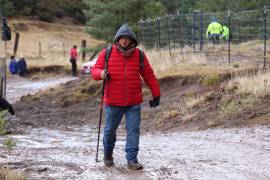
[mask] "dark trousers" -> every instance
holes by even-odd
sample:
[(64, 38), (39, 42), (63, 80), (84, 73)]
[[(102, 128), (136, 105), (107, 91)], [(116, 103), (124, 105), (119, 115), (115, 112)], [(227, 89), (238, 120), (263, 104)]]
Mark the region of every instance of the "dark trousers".
[(76, 60), (71, 58), (70, 60), (72, 67), (72, 74), (73, 76), (77, 76), (77, 65)]

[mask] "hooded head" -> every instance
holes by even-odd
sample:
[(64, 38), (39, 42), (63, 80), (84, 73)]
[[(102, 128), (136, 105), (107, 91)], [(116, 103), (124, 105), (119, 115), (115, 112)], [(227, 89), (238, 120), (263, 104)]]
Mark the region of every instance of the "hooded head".
[(117, 44), (117, 41), (118, 43), (120, 37), (123, 36), (129, 36), (127, 37), (131, 38), (132, 42), (131, 41), (132, 45), (134, 43), (136, 48), (137, 44), (138, 46), (138, 41), (137, 41), (135, 33), (133, 31), (130, 26), (127, 25), (129, 24), (123, 24), (119, 29), (116, 34), (114, 39), (114, 43)]

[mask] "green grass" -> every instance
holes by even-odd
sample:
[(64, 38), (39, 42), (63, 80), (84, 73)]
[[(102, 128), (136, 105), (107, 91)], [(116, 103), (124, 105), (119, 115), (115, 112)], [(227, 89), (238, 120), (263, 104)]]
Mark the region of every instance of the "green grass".
[(7, 129), (7, 124), (8, 124), (6, 119), (5, 118), (7, 112), (5, 111), (1, 111), (0, 114), (0, 135), (5, 135), (7, 132), (6, 127)]

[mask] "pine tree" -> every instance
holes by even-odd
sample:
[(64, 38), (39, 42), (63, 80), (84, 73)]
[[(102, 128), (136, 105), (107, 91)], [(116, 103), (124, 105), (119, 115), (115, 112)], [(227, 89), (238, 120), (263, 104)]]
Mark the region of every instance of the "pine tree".
[(4, 16), (9, 16), (13, 15), (15, 11), (14, 12), (14, 7), (12, 2), (8, 0), (0, 0), (0, 15), (2, 14)]
[(131, 0), (127, 1), (117, 0), (95, 0), (87, 1), (89, 0), (84, 0), (88, 8), (85, 10), (85, 14), (89, 20), (87, 23), (89, 26), (87, 30), (90, 34), (99, 39), (105, 40), (109, 42), (112, 42), (116, 31), (123, 23), (127, 23), (133, 28), (135, 32), (138, 30), (138, 21), (142, 18), (144, 19), (149, 18), (154, 18), (160, 15), (165, 15), (166, 9), (160, 1), (152, 0)]

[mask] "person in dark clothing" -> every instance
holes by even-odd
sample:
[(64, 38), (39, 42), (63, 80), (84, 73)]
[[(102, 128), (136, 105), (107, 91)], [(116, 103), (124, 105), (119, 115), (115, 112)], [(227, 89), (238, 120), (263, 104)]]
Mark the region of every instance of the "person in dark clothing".
[(2, 111), (7, 110), (10, 114), (15, 115), (15, 112), (13, 108), (9, 102), (5, 99), (0, 96), (0, 111)]
[(17, 74), (18, 70), (18, 64), (15, 58), (15, 56), (11, 56), (10, 58), (9, 69), (10, 73), (13, 74)]
[(24, 76), (26, 75), (27, 67), (27, 65), (24, 57), (22, 56), (21, 56), (18, 62), (18, 74), (23, 77)]
[(70, 62), (72, 66), (72, 74), (73, 76), (77, 76), (77, 58), (78, 56), (77, 47), (75, 44), (70, 50)]

